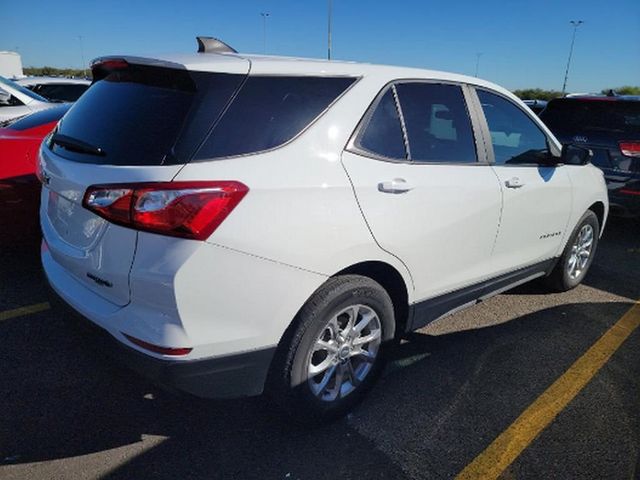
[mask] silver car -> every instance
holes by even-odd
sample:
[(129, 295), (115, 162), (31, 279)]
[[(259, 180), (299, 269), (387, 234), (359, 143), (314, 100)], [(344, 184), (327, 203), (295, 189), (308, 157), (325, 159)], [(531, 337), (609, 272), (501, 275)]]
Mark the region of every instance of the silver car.
[(0, 76), (0, 124), (8, 120), (24, 116), (37, 111), (49, 108), (57, 103), (52, 102), (32, 91), (12, 81)]

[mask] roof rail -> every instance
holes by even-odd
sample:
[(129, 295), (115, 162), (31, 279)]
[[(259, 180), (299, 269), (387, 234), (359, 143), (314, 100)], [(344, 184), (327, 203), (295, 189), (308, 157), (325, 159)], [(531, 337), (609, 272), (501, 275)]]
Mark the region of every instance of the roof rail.
[(238, 53), (237, 51), (225, 43), (220, 40), (213, 37), (209, 37), (197, 36), (196, 38), (198, 45), (198, 53)]

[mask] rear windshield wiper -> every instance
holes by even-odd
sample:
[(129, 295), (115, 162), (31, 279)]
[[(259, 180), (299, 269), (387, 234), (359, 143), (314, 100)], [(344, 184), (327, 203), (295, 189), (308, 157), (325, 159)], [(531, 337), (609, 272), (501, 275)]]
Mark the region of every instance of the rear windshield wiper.
[(55, 133), (51, 139), (51, 144), (56, 144), (71, 151), (99, 156), (105, 156), (106, 152), (99, 147), (95, 146), (83, 141), (64, 135)]

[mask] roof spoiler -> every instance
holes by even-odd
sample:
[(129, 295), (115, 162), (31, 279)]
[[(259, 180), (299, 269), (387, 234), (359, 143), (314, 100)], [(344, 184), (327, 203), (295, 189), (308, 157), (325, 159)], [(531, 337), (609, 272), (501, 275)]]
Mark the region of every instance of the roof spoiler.
[(209, 37), (197, 36), (196, 38), (198, 45), (198, 53), (238, 53), (237, 51), (225, 43), (220, 40), (213, 37)]

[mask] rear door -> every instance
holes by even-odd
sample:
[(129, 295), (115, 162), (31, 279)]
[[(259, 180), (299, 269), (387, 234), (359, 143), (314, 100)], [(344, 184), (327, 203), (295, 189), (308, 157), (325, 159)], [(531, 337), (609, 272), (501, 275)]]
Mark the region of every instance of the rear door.
[(134, 64), (121, 59), (109, 59), (94, 68), (94, 78), (99, 79), (61, 120), (53, 135), (40, 149), (40, 167), (44, 185), (41, 198), (41, 224), (45, 241), (54, 260), (84, 285), (117, 306), (129, 303), (129, 273), (135, 254), (137, 235), (135, 230), (112, 224), (90, 212), (81, 205), (88, 186), (136, 182), (170, 181), (188, 160), (229, 101), (248, 72), (248, 62), (240, 59), (228, 60), (236, 62), (234, 73), (216, 73), (192, 72), (182, 69)]
[(466, 86), (412, 81), (396, 83), (383, 91), (365, 116), (357, 134), (343, 155), (343, 163), (353, 184), (362, 212), (378, 244), (406, 264), (414, 280), (416, 299), (421, 300), (476, 283), (492, 274), (491, 254), (497, 231), (501, 205), (501, 192), (496, 176), (485, 160), (483, 148), (476, 141), (466, 98)]
[(533, 119), (533, 116), (508, 99), (494, 92), (478, 89), (477, 93), (488, 127), (490, 154), (494, 161), (493, 169), (499, 178), (503, 196), (503, 205), (499, 231), (493, 253), (493, 260), (498, 270), (503, 272), (531, 265), (551, 258), (557, 255), (562, 243), (571, 213), (572, 197), (572, 187), (566, 166), (545, 166), (544, 160), (553, 154), (559, 155), (545, 134)]

